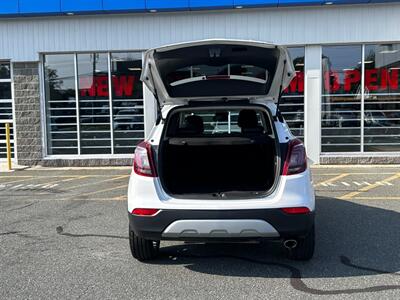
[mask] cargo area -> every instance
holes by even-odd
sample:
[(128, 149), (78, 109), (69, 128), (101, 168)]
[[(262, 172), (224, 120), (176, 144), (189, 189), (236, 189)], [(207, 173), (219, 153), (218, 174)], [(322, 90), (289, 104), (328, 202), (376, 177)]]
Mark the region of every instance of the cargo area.
[(277, 148), (270, 121), (266, 112), (246, 109), (235, 109), (228, 111), (218, 110), (198, 111), (193, 112), (189, 111), (174, 114), (168, 121), (167, 128), (159, 149), (159, 169), (161, 182), (165, 190), (171, 195), (180, 196), (188, 194), (195, 195), (207, 194), (216, 197), (224, 197), (223, 193), (227, 194), (253, 197), (258, 194), (263, 194), (271, 190), (274, 184), (277, 171)]

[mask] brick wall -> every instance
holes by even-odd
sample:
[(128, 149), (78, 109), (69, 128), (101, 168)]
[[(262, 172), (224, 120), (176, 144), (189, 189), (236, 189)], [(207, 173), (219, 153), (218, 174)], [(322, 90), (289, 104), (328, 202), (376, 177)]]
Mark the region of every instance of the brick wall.
[(22, 62), (13, 64), (14, 80), (14, 101), (15, 113), (17, 152), (18, 164), (31, 166), (39, 163), (43, 159), (42, 138), (41, 127), (40, 94), (39, 71), (39, 64), (36, 62)]

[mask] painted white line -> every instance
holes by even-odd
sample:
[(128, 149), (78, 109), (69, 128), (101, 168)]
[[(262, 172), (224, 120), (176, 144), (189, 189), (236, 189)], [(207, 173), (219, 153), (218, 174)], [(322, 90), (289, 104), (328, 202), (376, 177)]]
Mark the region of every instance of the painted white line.
[(337, 185), (330, 182), (328, 183), (327, 184), (327, 185), (332, 187), (336, 187)]
[(341, 182), (342, 184), (346, 186), (350, 186), (350, 184), (346, 182)]
[(389, 182), (386, 182), (384, 181), (385, 184), (389, 186), (393, 186), (393, 184)]
[(15, 189), (19, 188), (23, 186), (23, 184), (18, 184), (20, 185), (13, 186), (9, 189)]
[(365, 181), (362, 183), (368, 186), (372, 185), (371, 184)]
[[(340, 197), (339, 199), (346, 200), (347, 200), (351, 199), (360, 194), (371, 190), (379, 186), (378, 184), (374, 184), (369, 186), (363, 187), (361, 188), (356, 191), (348, 193)], [(396, 180), (396, 179), (400, 178), (400, 173), (397, 173), (397, 174), (383, 180), (383, 182), (388, 182)]]
[(354, 184), (358, 186), (359, 186), (363, 185), (355, 181), (353, 181)]

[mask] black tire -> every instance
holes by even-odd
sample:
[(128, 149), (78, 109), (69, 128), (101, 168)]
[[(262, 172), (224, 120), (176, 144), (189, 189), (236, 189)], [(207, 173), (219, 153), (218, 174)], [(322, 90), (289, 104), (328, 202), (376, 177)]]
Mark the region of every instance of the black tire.
[(303, 261), (307, 261), (311, 259), (313, 257), (315, 245), (315, 229), (314, 224), (313, 226), (306, 236), (301, 238), (297, 238), (297, 245), (295, 248), (291, 249), (286, 249), (288, 258), (294, 260)]
[(136, 235), (135, 234), (132, 230), (130, 230), (129, 235), (129, 239), (131, 252), (133, 257), (140, 261), (145, 261), (153, 259), (157, 257), (159, 252), (160, 245), (160, 241), (147, 240)]

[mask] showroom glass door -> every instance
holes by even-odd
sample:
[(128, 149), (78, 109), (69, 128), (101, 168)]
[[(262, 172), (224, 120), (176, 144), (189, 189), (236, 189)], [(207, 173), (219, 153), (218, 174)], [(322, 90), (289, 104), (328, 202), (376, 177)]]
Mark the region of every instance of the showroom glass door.
[(8, 62), (0, 62), (0, 160), (6, 159), (6, 140), (5, 123), (11, 123), (11, 130), (10, 128), (11, 136), (11, 153), (13, 159), (14, 157), (14, 141), (13, 110), (12, 87), (12, 83), (11, 64)]

